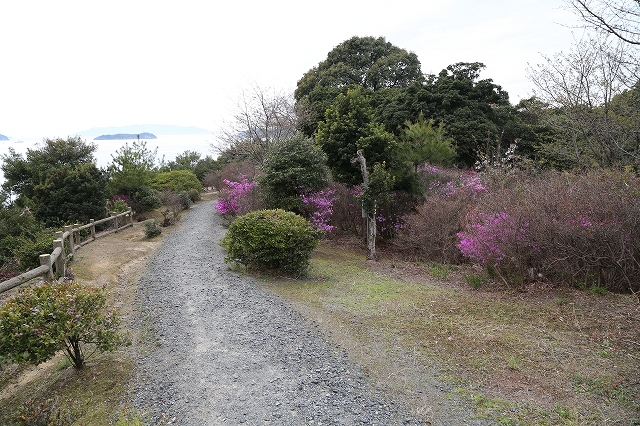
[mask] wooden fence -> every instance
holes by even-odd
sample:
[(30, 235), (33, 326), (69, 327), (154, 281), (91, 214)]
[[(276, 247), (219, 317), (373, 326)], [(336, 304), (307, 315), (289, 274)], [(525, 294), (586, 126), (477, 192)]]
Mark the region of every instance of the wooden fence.
[[(0, 283), (0, 294), (35, 278), (41, 277), (45, 280), (52, 280), (56, 276), (60, 277), (66, 275), (66, 266), (69, 260), (72, 259), (78, 249), (87, 244), (97, 239), (128, 227), (133, 226), (133, 216), (130, 208), (128, 211), (120, 214), (115, 214), (107, 218), (95, 221), (91, 219), (90, 223), (81, 226), (77, 224), (72, 226), (65, 226), (64, 231), (60, 231), (56, 233), (53, 243), (53, 252), (50, 254), (45, 254), (39, 255), (41, 266), (21, 274), (6, 281)], [(96, 226), (102, 224), (106, 224), (113, 221), (113, 225), (103, 232), (96, 233)]]

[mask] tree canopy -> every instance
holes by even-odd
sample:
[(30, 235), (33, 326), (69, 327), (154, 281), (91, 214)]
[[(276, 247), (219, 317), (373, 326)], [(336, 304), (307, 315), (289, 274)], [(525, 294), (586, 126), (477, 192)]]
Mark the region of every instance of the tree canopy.
[(638, 144), (639, 124), (634, 106), (634, 93), (638, 92), (637, 83), (638, 67), (634, 65), (633, 54), (625, 43), (605, 38), (592, 36), (576, 42), (568, 52), (557, 53), (552, 56), (543, 56), (544, 62), (528, 69), (529, 78), (534, 84), (536, 97), (550, 106), (543, 117), (565, 137), (558, 142), (566, 145), (565, 151), (572, 152), (575, 164), (584, 167), (595, 165), (607, 167), (637, 163), (640, 154)]
[(401, 137), (401, 150), (403, 155), (411, 164), (416, 173), (419, 167), (426, 162), (432, 165), (450, 165), (455, 157), (456, 153), (453, 147), (453, 140), (447, 136), (442, 121), (439, 126), (435, 127), (433, 119), (427, 121), (421, 113), (415, 123), (407, 121)]
[(93, 143), (86, 143), (79, 135), (65, 139), (58, 138), (54, 139), (45, 138), (41, 145), (36, 145), (35, 149), (28, 148), (26, 152), (26, 158), (16, 152), (13, 148), (9, 148), (9, 154), (3, 155), (1, 168), (5, 177), (5, 181), (2, 186), (4, 190), (13, 192), (23, 198), (29, 199), (34, 196), (34, 189), (36, 185), (43, 184), (46, 178), (52, 170), (67, 166), (73, 167), (80, 164), (95, 163), (94, 154), (98, 147)]
[(428, 119), (433, 119), (436, 126), (443, 122), (448, 135), (452, 138), (457, 152), (457, 162), (470, 167), (476, 160), (476, 152), (486, 147), (487, 143), (494, 145), (496, 140), (503, 139), (505, 147), (521, 136), (522, 130), (513, 119), (518, 113), (509, 101), (508, 93), (490, 79), (480, 79), (480, 75), (485, 65), (478, 62), (473, 63), (457, 63), (449, 66), (437, 75), (427, 75), (425, 82), (415, 82), (405, 89), (387, 93), (385, 97), (378, 97), (374, 99), (378, 119), (390, 130), (401, 132), (405, 121), (415, 122), (421, 113)]
[(130, 196), (141, 188), (148, 186), (156, 170), (156, 164), (157, 148), (153, 151), (146, 147), (146, 141), (133, 141), (132, 146), (127, 143), (118, 150), (112, 156), (112, 163), (107, 167), (110, 174), (109, 190), (111, 194), (125, 194)]
[(36, 217), (48, 226), (58, 226), (74, 223), (88, 223), (90, 219), (100, 219), (106, 216), (107, 178), (104, 172), (96, 167), (94, 163), (83, 163), (72, 166), (67, 165), (52, 169), (43, 182), (35, 186), (34, 196)]
[(297, 103), (308, 110), (308, 115), (301, 122), (301, 129), (309, 136), (315, 132), (317, 123), (324, 119), (324, 113), (339, 93), (345, 93), (348, 88), (358, 87), (373, 92), (383, 89), (394, 89), (408, 87), (411, 83), (422, 80), (421, 68), (417, 55), (395, 46), (381, 37), (359, 37), (355, 36), (337, 46), (329, 52), (326, 59), (303, 75), (299, 81), (294, 95)]
[(302, 214), (303, 204), (300, 196), (310, 191), (314, 192), (319, 191), (327, 187), (329, 183), (329, 170), (326, 164), (327, 158), (320, 148), (316, 146), (312, 139), (306, 137), (299, 132), (290, 137), (277, 142), (267, 154), (261, 169), (264, 174), (259, 181), (260, 187), (263, 191), (269, 208), (280, 208)]
[(277, 92), (270, 93), (267, 89), (255, 86), (249, 91), (245, 92), (237, 103), (233, 120), (226, 124), (218, 139), (221, 146), (213, 147), (220, 151), (220, 158), (243, 161), (247, 160), (259, 165), (264, 159), (266, 154), (275, 142), (288, 137), (295, 133), (301, 111), (295, 104), (290, 95)]
[(360, 171), (350, 161), (356, 156), (356, 152), (360, 150), (367, 159), (370, 168), (377, 164), (385, 165), (392, 168), (398, 164), (397, 149), (397, 142), (394, 136), (385, 130), (384, 125), (375, 121), (369, 98), (363, 94), (360, 88), (348, 89), (347, 94), (339, 94), (332, 105), (326, 111), (324, 120), (318, 123), (318, 129), (315, 135), (316, 141), (327, 155), (329, 167), (335, 180), (350, 185), (358, 185), (363, 181)]

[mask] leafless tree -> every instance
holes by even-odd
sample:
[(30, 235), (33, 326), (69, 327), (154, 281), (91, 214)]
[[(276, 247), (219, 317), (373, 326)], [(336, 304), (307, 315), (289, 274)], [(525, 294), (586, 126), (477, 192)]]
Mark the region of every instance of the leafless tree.
[(585, 142), (591, 158), (596, 160), (602, 166), (609, 166), (617, 162), (624, 155), (636, 155), (628, 151), (629, 141), (638, 137), (638, 120), (628, 119), (637, 116), (637, 111), (623, 111), (614, 100), (627, 91), (638, 92), (638, 79), (637, 60), (632, 60), (633, 53), (628, 45), (622, 42), (600, 37), (590, 37), (576, 43), (569, 53), (559, 52), (550, 57), (543, 55), (544, 63), (528, 68), (528, 77), (535, 84), (534, 95), (551, 107), (561, 111), (561, 115), (551, 115), (552, 125), (559, 127), (570, 136), (577, 163), (581, 164), (579, 141)]
[(640, 45), (640, 0), (565, 0), (569, 8), (575, 13), (585, 22), (585, 26), (614, 35), (625, 42), (634, 45)]
[(236, 104), (236, 111), (231, 122), (225, 123), (225, 127), (217, 139), (217, 144), (212, 147), (222, 153), (231, 152), (236, 156), (249, 160), (257, 164), (261, 164), (266, 153), (274, 142), (292, 135), (295, 131), (300, 113), (297, 109), (292, 94), (285, 94), (272, 90), (265, 89), (254, 85), (249, 91), (244, 91)]

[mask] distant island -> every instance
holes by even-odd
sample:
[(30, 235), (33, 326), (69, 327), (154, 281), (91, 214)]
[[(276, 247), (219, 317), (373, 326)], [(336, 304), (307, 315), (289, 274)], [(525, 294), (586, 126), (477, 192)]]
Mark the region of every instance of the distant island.
[(144, 132), (137, 134), (126, 134), (122, 133), (105, 135), (98, 136), (93, 139), (95, 140), (117, 140), (142, 139), (157, 139), (157, 137), (151, 133)]
[(93, 128), (75, 133), (87, 137), (120, 133), (135, 134), (140, 134), (143, 132), (149, 132), (158, 135), (172, 135), (205, 134), (211, 134), (211, 131), (193, 126), (187, 127), (172, 125), (146, 124), (142, 124), (138, 125), (122, 126), (118, 127), (114, 126), (107, 127)]
[(0, 140), (7, 141), (5, 140), (9, 140), (9, 138), (4, 135), (0, 134)]

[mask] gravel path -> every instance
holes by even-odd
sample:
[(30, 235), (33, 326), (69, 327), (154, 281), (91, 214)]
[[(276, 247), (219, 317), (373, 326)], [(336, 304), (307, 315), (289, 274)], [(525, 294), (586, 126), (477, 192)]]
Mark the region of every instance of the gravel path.
[[(194, 425), (420, 425), (425, 423), (403, 411), (400, 404), (374, 390), (362, 375), (362, 368), (349, 360), (345, 352), (325, 338), (314, 325), (305, 319), (281, 298), (265, 290), (249, 277), (230, 271), (223, 262), (224, 250), (217, 244), (225, 233), (211, 203), (202, 203), (186, 215), (181, 226), (165, 239), (140, 282), (140, 301), (158, 345), (147, 355), (139, 356), (137, 385), (132, 394), (135, 408), (150, 411), (153, 424)], [(464, 421), (438, 424), (468, 424)]]

